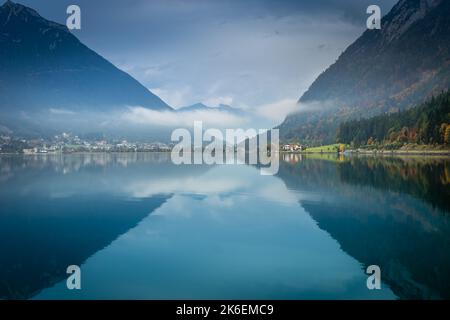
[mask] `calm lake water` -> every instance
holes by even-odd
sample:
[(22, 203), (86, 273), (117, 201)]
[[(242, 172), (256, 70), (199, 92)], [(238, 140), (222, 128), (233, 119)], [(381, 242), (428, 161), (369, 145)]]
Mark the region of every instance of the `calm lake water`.
[[(305, 299), (369, 299), (450, 298), (450, 159), (438, 158), (353, 157), (281, 155), (279, 173), (275, 176), (261, 176), (259, 168), (245, 165), (199, 166), (176, 166), (171, 163), (169, 154), (92, 154), (25, 156), (0, 156), (0, 299)], [(367, 290), (365, 268), (370, 265), (381, 266), (382, 290)], [(82, 290), (68, 290), (66, 268), (73, 264), (81, 266)]]

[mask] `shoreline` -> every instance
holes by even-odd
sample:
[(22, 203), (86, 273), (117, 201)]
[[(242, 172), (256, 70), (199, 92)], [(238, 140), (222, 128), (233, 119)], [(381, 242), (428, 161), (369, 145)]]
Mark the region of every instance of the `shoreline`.
[(1, 153), (0, 151), (0, 156), (5, 155), (11, 155), (32, 156), (37, 156), (58, 155), (70, 155), (91, 154), (134, 154), (147, 153), (152, 154), (165, 153), (169, 153), (172, 151), (127, 151), (123, 152), (117, 151), (110, 152), (106, 151), (82, 151), (78, 152), (58, 152), (36, 153)]
[(348, 151), (348, 152), (353, 154), (374, 155), (413, 155), (434, 156), (432, 155), (441, 156), (450, 156), (450, 150), (372, 150), (370, 151)]
[(286, 154), (290, 154), (313, 155), (322, 154), (325, 155), (375, 155), (406, 155), (429, 156), (445, 156), (450, 157), (450, 150), (372, 150), (360, 151), (352, 150), (348, 150), (342, 153), (332, 152), (319, 152), (297, 151), (282, 151), (279, 153)]
[[(347, 150), (343, 152), (325, 151), (321, 152), (317, 151), (279, 151), (279, 154), (285, 154), (318, 155), (322, 154), (325, 155), (385, 155), (403, 155), (442, 156), (450, 156), (450, 150), (431, 150), (426, 150)], [(111, 152), (105, 151), (82, 151), (78, 152), (59, 152), (37, 153), (4, 153), (0, 152), (0, 156), (5, 155), (39, 156), (56, 155), (64, 155), (91, 154), (127, 154), (134, 153), (132, 154), (147, 153), (157, 154), (160, 153), (171, 153), (171, 151), (123, 151), (125, 152), (115, 151)]]

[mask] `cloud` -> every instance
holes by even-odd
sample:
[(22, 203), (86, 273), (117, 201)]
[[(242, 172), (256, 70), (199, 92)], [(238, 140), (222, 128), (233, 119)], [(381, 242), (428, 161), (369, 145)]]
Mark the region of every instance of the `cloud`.
[(279, 123), (283, 121), (287, 115), (298, 110), (299, 106), (297, 100), (291, 99), (285, 99), (276, 102), (264, 105), (258, 107), (253, 110), (262, 116), (275, 122), (275, 123)]
[[(283, 100), (297, 100), (323, 70), (332, 64), (345, 48), (353, 42), (366, 28), (366, 9), (369, 4), (379, 4), (385, 15), (397, 0), (245, 0), (171, 0), (134, 0), (130, 2), (101, 0), (94, 1), (79, 0), (83, 15), (84, 27), (75, 33), (85, 44), (134, 77), (169, 104), (175, 108), (200, 102), (211, 105), (226, 104), (254, 109), (258, 106), (264, 107), (261, 119), (276, 119), (277, 123), (290, 108)], [(35, 8), (44, 16), (63, 23), (67, 17), (65, 9), (71, 0), (50, 1), (46, 0), (22, 0), (26, 4)], [(281, 105), (277, 107), (272, 101), (280, 101)], [(255, 126), (267, 126), (265, 122)]]
[(304, 112), (325, 111), (332, 110), (336, 105), (333, 101), (329, 100), (324, 100), (326, 101), (308, 101), (307, 103), (303, 102), (300, 102), (295, 112), (300, 113)]
[(76, 113), (72, 111), (71, 110), (63, 109), (50, 108), (49, 111), (51, 114), (58, 115), (73, 115)]
[(218, 97), (213, 97), (206, 100), (203, 103), (209, 106), (219, 106), (220, 104), (227, 105), (232, 105), (234, 100), (233, 97), (229, 96), (222, 96)]
[(171, 106), (175, 108), (179, 108), (187, 105), (186, 102), (190, 100), (192, 95), (190, 87), (186, 86), (182, 86), (181, 88), (175, 88), (171, 90), (170, 89), (156, 88), (151, 88), (150, 91), (158, 96), (167, 103)]
[(122, 120), (135, 124), (174, 127), (192, 127), (194, 121), (202, 121), (204, 125), (212, 127), (223, 128), (232, 128), (244, 125), (248, 120), (244, 118), (233, 114), (216, 110), (198, 111), (187, 112), (179, 113), (171, 111), (156, 111), (141, 107), (129, 107), (127, 112), (123, 113), (121, 117)]

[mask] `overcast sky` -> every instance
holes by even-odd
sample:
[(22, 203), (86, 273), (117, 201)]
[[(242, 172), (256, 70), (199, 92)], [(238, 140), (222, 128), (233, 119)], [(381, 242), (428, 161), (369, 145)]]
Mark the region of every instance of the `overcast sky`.
[(16, 1), (32, 7), (45, 17), (65, 24), (67, 5), (78, 4), (82, 11), (82, 30), (74, 32), (84, 43), (122, 69), (128, 72), (174, 108), (202, 101), (212, 106), (222, 103), (250, 109), (260, 108), (268, 113), (287, 112), (291, 101), (296, 101), (318, 75), (338, 58), (340, 53), (366, 29), (366, 10), (369, 4), (379, 4), (384, 16), (397, 0), (297, 0), (293, 1), (277, 0), (157, 0), (22, 0)]

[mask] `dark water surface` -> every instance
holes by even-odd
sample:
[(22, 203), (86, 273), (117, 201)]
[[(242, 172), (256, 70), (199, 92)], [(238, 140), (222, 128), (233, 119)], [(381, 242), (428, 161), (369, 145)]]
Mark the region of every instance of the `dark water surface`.
[[(450, 298), (450, 160), (443, 158), (354, 157), (281, 155), (279, 173), (275, 176), (261, 176), (259, 168), (243, 165), (201, 166), (176, 166), (171, 163), (169, 153), (134, 154), (91, 154), (24, 156), (0, 156), (0, 299), (198, 299), (367, 299)], [(367, 290), (365, 268), (371, 264), (381, 267), (382, 290)], [(73, 264), (81, 266), (82, 290), (67, 290), (66, 267)]]

